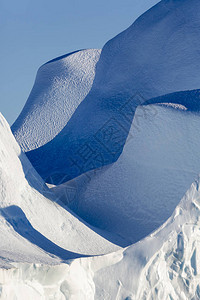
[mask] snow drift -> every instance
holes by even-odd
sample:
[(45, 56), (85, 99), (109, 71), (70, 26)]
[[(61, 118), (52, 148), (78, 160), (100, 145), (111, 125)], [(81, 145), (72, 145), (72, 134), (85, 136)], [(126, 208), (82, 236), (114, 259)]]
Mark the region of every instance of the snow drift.
[[(89, 170), (94, 169), (102, 165), (106, 165), (117, 160), (123, 149), (133, 118), (136, 107), (149, 99), (174, 92), (198, 89), (200, 80), (199, 48), (200, 2), (196, 0), (170, 1), (165, 0), (159, 3), (140, 17), (129, 28), (107, 43), (103, 49), (96, 67), (95, 78), (90, 92), (80, 104), (67, 124), (57, 136), (51, 141), (38, 149), (28, 152), (27, 155), (33, 165), (44, 180), (50, 183), (58, 184), (69, 180)], [(110, 143), (104, 138), (107, 131), (118, 126), (118, 122), (122, 125), (120, 139), (115, 143)], [(88, 165), (84, 155), (88, 150), (94, 157), (93, 162)], [(128, 103), (133, 99), (132, 105), (132, 114), (127, 118)], [(96, 153), (101, 154), (101, 158), (96, 158)], [(125, 116), (124, 118), (121, 113), (123, 109)]]

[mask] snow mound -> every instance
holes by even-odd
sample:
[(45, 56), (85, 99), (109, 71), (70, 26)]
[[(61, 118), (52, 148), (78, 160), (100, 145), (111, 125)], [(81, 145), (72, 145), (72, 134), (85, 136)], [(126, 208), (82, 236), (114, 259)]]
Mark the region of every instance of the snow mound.
[[(166, 107), (155, 105), (150, 105), (146, 106), (138, 106), (132, 126), (122, 153), (118, 161), (111, 165), (84, 174), (77, 178), (62, 185), (52, 188), (61, 201), (90, 224), (108, 231), (121, 235), (132, 243), (137, 241), (146, 236), (158, 227), (170, 217), (176, 206), (194, 180), (198, 176), (200, 168), (200, 132), (196, 129), (200, 127), (200, 115), (194, 112), (188, 111), (179, 107)], [(70, 198), (69, 191), (74, 190)], [(168, 97), (168, 102), (170, 102), (171, 97)]]
[[(67, 124), (55, 138), (43, 146), (26, 154), (38, 172), (46, 182), (57, 184), (67, 181), (85, 172), (116, 161), (122, 152), (134, 115), (136, 107), (150, 99), (174, 92), (193, 90), (200, 88), (200, 54), (199, 50), (200, 44), (200, 2), (196, 0), (171, 1), (163, 0), (136, 20), (130, 27), (107, 43), (102, 50), (100, 58), (96, 66), (95, 78), (90, 92), (80, 104)], [(108, 132), (112, 128), (119, 128), (118, 122), (122, 124), (120, 139), (115, 143), (111, 143), (105, 139), (105, 131)], [(94, 155), (94, 160), (90, 165), (87, 161), (88, 155)], [(130, 99), (133, 100), (130, 107)], [(190, 106), (193, 106), (191, 101)]]
[(9, 261), (38, 262), (43, 262), (45, 257), (47, 263), (52, 261), (55, 256), (54, 262), (87, 255), (101, 254), (113, 251), (120, 248), (105, 238), (113, 239), (117, 244), (120, 241), (102, 231), (96, 230), (84, 222), (68, 210), (64, 209), (54, 202), (57, 200), (51, 193), (25, 156), (16, 142), (5, 119), (0, 114), (0, 151), (1, 155), (0, 160), (0, 231), (2, 243), (0, 245), (0, 256)]
[(55, 59), (43, 65), (38, 71), (34, 85), (30, 95), (20, 115), (12, 126), (13, 133), (16, 139), (23, 151), (31, 150), (41, 146), (53, 139), (63, 128), (67, 123), (77, 107), (89, 92), (93, 82), (95, 74), (95, 67), (100, 55), (101, 50), (93, 49), (82, 50)]

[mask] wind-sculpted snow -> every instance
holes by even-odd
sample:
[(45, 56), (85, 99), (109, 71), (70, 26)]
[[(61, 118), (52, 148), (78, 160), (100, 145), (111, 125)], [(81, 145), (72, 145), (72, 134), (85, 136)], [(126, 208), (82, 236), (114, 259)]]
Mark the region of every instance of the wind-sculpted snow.
[(199, 230), (200, 222), (200, 200), (199, 179), (191, 187), (166, 223), (151, 235), (136, 244), (129, 247), (107, 255), (88, 258), (81, 258), (67, 263), (54, 266), (48, 265), (15, 263), (13, 268), (7, 269), (0, 269), (0, 276), (1, 288), (0, 299), (38, 299), (50, 299), (91, 300), (120, 299), (133, 300), (150, 299), (165, 300), (169, 299), (182, 300), (195, 300), (200, 298), (200, 286), (199, 282), (200, 270), (199, 266), (200, 238)]
[[(56, 58), (43, 65), (38, 71), (34, 86), (28, 99), (20, 115), (12, 126), (12, 130), (17, 140), (23, 151), (28, 151), (39, 147), (53, 139), (67, 123), (69, 119), (78, 105), (85, 97), (91, 88), (94, 79), (96, 66), (100, 56), (101, 50), (93, 49), (87, 50), (79, 50)], [(152, 6), (159, 2), (159, 0), (150, 0), (147, 2), (142, 3), (135, 9), (133, 17), (134, 19), (144, 12)]]
[[(90, 92), (80, 104), (67, 124), (55, 138), (43, 146), (26, 154), (44, 180), (50, 183), (58, 184), (71, 179), (85, 172), (116, 161), (122, 152), (134, 115), (136, 107), (150, 99), (174, 92), (192, 90), (200, 88), (200, 54), (199, 50), (200, 44), (200, 2), (196, 0), (171, 1), (163, 0), (139, 18), (126, 30), (107, 43), (102, 50), (100, 58), (96, 66), (95, 78)], [(110, 134), (115, 131), (119, 132), (114, 141), (110, 139)], [(93, 158), (89, 165), (84, 162), (89, 155)]]
[[(62, 185), (52, 188), (61, 201), (85, 220), (91, 224), (98, 227), (120, 235), (132, 243), (137, 241), (149, 234), (167, 220), (171, 215), (176, 206), (194, 180), (198, 176), (200, 168), (200, 130), (200, 115), (195, 112), (191, 112), (184, 107), (164, 107), (156, 105), (138, 106), (132, 126), (122, 153), (118, 161), (111, 165), (92, 171), (86, 173), (77, 178)], [(170, 95), (161, 102), (173, 102), (175, 95)]]
[[(28, 101), (12, 129), (18, 142), (29, 158), (31, 163), (15, 141), (4, 118), (0, 116), (0, 299), (18, 300), (29, 299), (110, 300), (173, 300), (200, 300), (200, 180), (198, 176), (200, 168), (200, 100), (200, 2), (196, 0), (164, 0), (143, 15), (131, 26), (106, 44), (100, 54), (100, 50), (82, 50), (53, 60), (42, 66), (38, 73), (35, 84)], [(46, 186), (44, 180), (52, 185)]]
[(120, 247), (108, 241), (109, 238), (117, 244), (121, 242), (113, 236), (89, 226), (79, 218), (68, 210), (62, 208), (53, 201), (57, 200), (49, 190), (21, 151), (14, 138), (5, 119), (0, 114), (0, 213), (0, 233), (1, 237), (0, 250), (0, 256), (9, 261), (38, 262), (47, 262), (64, 260), (87, 255), (108, 253)]
[(34, 86), (28, 99), (21, 113), (13, 125), (12, 128), (14, 135), (23, 151), (31, 150), (40, 147), (51, 140), (63, 129), (79, 104), (83, 100), (90, 90), (92, 85), (95, 73), (95, 67), (100, 55), (101, 50), (92, 49), (87, 50), (81, 50), (55, 59), (43, 65), (38, 71)]

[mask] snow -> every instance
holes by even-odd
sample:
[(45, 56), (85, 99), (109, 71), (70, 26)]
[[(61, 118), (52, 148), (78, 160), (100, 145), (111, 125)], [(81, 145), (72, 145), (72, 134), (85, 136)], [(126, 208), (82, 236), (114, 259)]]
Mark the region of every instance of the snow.
[(105, 268), (99, 269), (95, 274), (94, 281), (99, 290), (96, 290), (95, 299), (116, 299), (117, 295), (119, 299), (199, 299), (199, 252), (200, 248), (199, 239), (199, 201), (200, 197), (199, 188), (199, 178), (187, 192), (168, 221), (153, 234), (142, 241), (124, 250), (118, 261)]
[[(13, 258), (14, 253), (22, 251), (24, 247), (17, 249), (17, 245), (21, 243), (22, 237), (25, 238), (25, 246), (29, 240), (33, 245), (29, 249), (35, 248), (34, 253), (46, 252), (41, 256), (57, 256), (61, 259), (67, 259), (87, 255), (108, 253), (120, 247), (108, 241), (109, 238), (114, 240), (116, 244), (120, 242), (105, 232), (95, 229), (88, 225), (70, 211), (63, 208), (56, 204), (56, 199), (33, 168), (27, 159), (24, 153), (22, 153), (13, 136), (6, 121), (1, 114), (0, 119), (0, 150), (1, 154), (0, 167), (0, 208), (2, 240), (6, 242), (0, 244), (0, 252), (15, 252), (11, 255)], [(7, 240), (7, 233), (14, 236)], [(16, 245), (14, 248), (9, 245)], [(27, 261), (25, 257), (22, 261)], [(32, 260), (32, 262), (37, 262), (37, 260)], [(19, 239), (19, 242), (14, 242)], [(103, 234), (107, 239), (102, 236)]]
[[(195, 90), (199, 88), (200, 76), (199, 50), (200, 2), (196, 0), (184, 1), (161, 1), (135, 21), (133, 25), (110, 41), (103, 48), (96, 69), (95, 78), (91, 90), (78, 107), (67, 124), (55, 138), (48, 143), (37, 149), (26, 153), (29, 159), (38, 172), (46, 182), (57, 184), (67, 181), (76, 177), (87, 171), (116, 161), (121, 153), (137, 106), (152, 98), (179, 91)], [(121, 140), (110, 148), (108, 144), (103, 140), (102, 131), (110, 127), (117, 127), (116, 121), (120, 121), (125, 130), (122, 129)], [(93, 162), (85, 161), (79, 154), (89, 146), (92, 150), (94, 157)], [(132, 116), (128, 119), (122, 117), (122, 111), (131, 99), (134, 99), (132, 106)], [(95, 159), (95, 154), (100, 154), (101, 158)]]
[[(200, 153), (199, 76), (199, 53), (200, 2), (196, 0), (164, 0), (139, 18), (133, 25), (106, 44), (102, 50), (82, 50), (48, 62), (39, 71), (30, 97), (12, 130), (19, 144), (15, 140), (5, 119), (0, 114), (0, 299), (34, 299), (107, 300), (175, 299), (200, 299), (200, 232), (200, 179), (199, 175)], [(114, 132), (120, 133), (113, 141), (109, 135)]]
[(199, 230), (200, 201), (199, 178), (187, 192), (177, 207), (172, 215), (163, 226), (143, 240), (131, 246), (113, 253), (102, 256), (75, 259), (67, 264), (62, 264), (54, 266), (37, 264), (31, 264), (15, 263), (13, 268), (9, 269), (0, 269), (0, 274), (1, 290), (0, 299), (26, 299), (27, 295), (31, 299), (43, 299), (47, 298), (80, 300), (85, 299), (89, 300), (100, 299), (178, 299), (199, 299), (199, 277), (200, 273), (199, 264), (200, 239)]
[[(89, 223), (99, 228), (118, 234), (126, 239), (129, 243), (134, 243), (148, 235), (166, 221), (171, 215), (178, 203), (192, 183), (198, 176), (200, 168), (200, 132), (196, 129), (200, 127), (200, 115), (197, 113), (178, 108), (167, 106), (150, 105), (145, 107), (141, 106), (137, 109), (131, 129), (122, 153), (117, 162), (109, 166), (106, 166), (98, 170), (86, 173), (77, 178), (62, 185), (52, 188), (59, 199), (81, 217)], [(74, 193), (65, 198), (71, 189), (74, 189)]]
[(37, 74), (34, 86), (28, 99), (20, 115), (12, 126), (12, 130), (16, 139), (24, 152), (30, 150), (40, 147), (54, 138), (63, 128), (65, 126), (79, 104), (90, 91), (95, 75), (95, 67), (100, 55), (101, 51), (96, 49), (90, 49), (88, 50), (82, 50), (60, 57), (49, 62), (40, 67)]

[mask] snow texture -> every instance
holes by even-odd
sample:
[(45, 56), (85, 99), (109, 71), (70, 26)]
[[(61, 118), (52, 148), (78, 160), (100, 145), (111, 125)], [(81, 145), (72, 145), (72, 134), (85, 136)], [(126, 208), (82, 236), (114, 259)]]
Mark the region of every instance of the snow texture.
[[(200, 60), (199, 53), (200, 4), (199, 0), (163, 0), (139, 18), (133, 25), (106, 44), (100, 54), (100, 50), (84, 50), (53, 60), (42, 67), (38, 73), (35, 86), (25, 107), (12, 129), (20, 147), (16, 142), (5, 120), (0, 114), (0, 299), (19, 300), (25, 299), (44, 300), (50, 299), (87, 300), (180, 300), (200, 300), (200, 180), (198, 176), (200, 164), (199, 104)], [(49, 183), (51, 189), (46, 186), (44, 180)], [(26, 153), (30, 161), (21, 150), (20, 146)], [(111, 139), (113, 132), (118, 135)], [(69, 91), (70, 97), (65, 97)]]
[(54, 138), (63, 128), (67, 123), (81, 101), (83, 100), (90, 90), (94, 79), (95, 71), (95, 67), (100, 55), (101, 51), (94, 49), (77, 51), (53, 60), (43, 65), (38, 71), (34, 86), (28, 99), (21, 113), (13, 125), (12, 128), (14, 135), (23, 151), (31, 150), (39, 147), (45, 144)]

